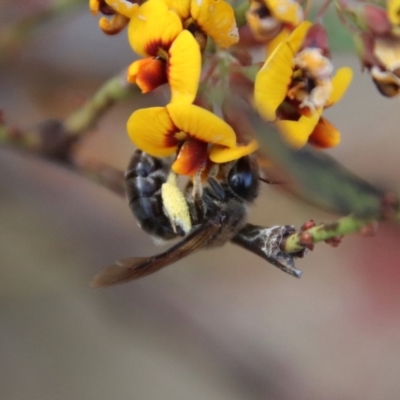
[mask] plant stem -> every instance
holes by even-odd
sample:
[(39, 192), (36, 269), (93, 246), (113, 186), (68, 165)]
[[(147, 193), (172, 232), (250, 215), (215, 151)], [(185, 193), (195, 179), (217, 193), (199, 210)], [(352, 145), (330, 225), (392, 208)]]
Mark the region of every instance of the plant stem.
[(362, 228), (366, 227), (375, 221), (372, 219), (366, 219), (358, 218), (353, 215), (348, 215), (332, 223), (322, 224), (313, 227), (302, 232), (297, 232), (289, 236), (282, 242), (281, 247), (282, 251), (289, 253), (296, 252), (318, 242), (324, 241), (352, 233), (359, 232)]
[(129, 83), (126, 79), (126, 69), (124, 71), (105, 82), (103, 86), (95, 93), (93, 97), (86, 102), (82, 107), (71, 115), (63, 122), (66, 130), (70, 136), (77, 137), (81, 136), (97, 122), (104, 114), (111, 107), (117, 102), (126, 98), (135, 93), (139, 93), (137, 86)]
[(247, 23), (246, 18), (246, 13), (250, 6), (250, 4), (248, 1), (244, 1), (238, 5), (234, 10), (236, 22), (237, 26), (239, 27), (243, 26)]

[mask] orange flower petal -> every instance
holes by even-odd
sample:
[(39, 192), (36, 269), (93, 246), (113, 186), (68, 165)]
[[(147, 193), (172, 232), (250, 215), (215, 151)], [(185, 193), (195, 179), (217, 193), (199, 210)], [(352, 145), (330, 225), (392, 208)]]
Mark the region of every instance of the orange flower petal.
[(128, 120), (127, 125), (128, 134), (133, 143), (141, 150), (155, 157), (164, 157), (169, 156), (175, 153), (177, 148), (178, 140), (176, 137), (177, 130), (172, 121), (167, 110), (163, 107), (152, 107), (154, 108), (139, 109), (132, 114)]
[(182, 30), (182, 23), (178, 15), (173, 11), (168, 9), (166, 3), (162, 0), (149, 0), (138, 8), (137, 12), (131, 18), (128, 29), (128, 36), (130, 44), (135, 52), (142, 56), (157, 56), (160, 48), (168, 50), (174, 40)]
[(210, 150), (209, 156), (210, 160), (216, 163), (221, 163), (233, 161), (250, 154), (257, 150), (259, 148), (259, 144), (256, 140), (252, 140), (251, 142), (246, 145), (238, 145), (235, 147), (230, 148), (223, 146), (217, 145), (213, 145)]
[(342, 98), (350, 83), (352, 79), (353, 75), (351, 68), (347, 67), (342, 67), (337, 71), (335, 75), (332, 79), (332, 91), (328, 100), (325, 107), (329, 107), (337, 102)]
[(156, 58), (151, 57), (147, 57), (147, 58), (136, 61), (129, 66), (127, 80), (132, 83), (136, 83), (142, 91), (142, 93), (146, 93), (151, 91), (163, 84), (167, 82), (166, 68), (166, 64), (163, 60)]
[(188, 30), (183, 30), (174, 41), (169, 51), (168, 64), (167, 70), (168, 78), (171, 90), (171, 103), (192, 103), (195, 99), (199, 83), (201, 70), (201, 55), (199, 46), (192, 34)]
[(130, 1), (124, 0), (105, 0), (105, 2), (117, 12), (129, 18), (131, 18), (139, 8), (138, 4), (129, 2)]
[(216, 45), (226, 48), (238, 42), (239, 36), (233, 9), (231, 5), (222, 0), (192, 0), (191, 5), (191, 15), (192, 17), (203, 31), (212, 38)]
[(208, 157), (208, 144), (199, 140), (192, 138), (188, 138), (183, 144), (180, 149), (177, 158), (172, 166), (172, 170), (176, 173), (180, 175), (194, 176), (200, 168), (204, 167), (207, 161)]
[(309, 117), (305, 116), (301, 116), (298, 121), (282, 120), (276, 122), (276, 126), (277, 126), (285, 141), (292, 147), (297, 149), (303, 147), (307, 142), (313, 130), (317, 124), (319, 120), (322, 111), (321, 107), (313, 116)]
[(213, 144), (218, 144), (229, 147), (236, 147), (236, 135), (232, 128), (223, 120), (211, 112), (207, 110), (192, 104), (168, 104), (166, 107), (173, 122), (178, 129), (186, 133), (189, 136), (194, 137), (202, 141)]
[(120, 32), (125, 28), (129, 21), (129, 18), (119, 13), (114, 14), (110, 19), (103, 17), (99, 20), (99, 26), (102, 31), (107, 34), (110, 35), (118, 34)]
[(278, 20), (295, 26), (299, 25), (303, 19), (303, 10), (299, 3), (293, 0), (265, 0), (265, 4), (270, 11), (273, 16)]
[(335, 146), (339, 144), (341, 139), (340, 132), (325, 118), (321, 117), (314, 129), (308, 140), (309, 143), (314, 146), (320, 148), (330, 148)]

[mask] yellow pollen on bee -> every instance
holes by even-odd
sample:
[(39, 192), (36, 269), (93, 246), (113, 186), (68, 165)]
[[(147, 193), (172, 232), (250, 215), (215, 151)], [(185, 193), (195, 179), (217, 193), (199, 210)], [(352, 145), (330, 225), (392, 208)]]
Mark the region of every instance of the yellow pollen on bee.
[(161, 190), (161, 194), (163, 203), (164, 211), (170, 220), (175, 231), (177, 231), (177, 227), (181, 228), (185, 234), (189, 233), (192, 227), (189, 207), (184, 194), (178, 187), (177, 176), (175, 173), (171, 173), (168, 178), (167, 182), (162, 185)]

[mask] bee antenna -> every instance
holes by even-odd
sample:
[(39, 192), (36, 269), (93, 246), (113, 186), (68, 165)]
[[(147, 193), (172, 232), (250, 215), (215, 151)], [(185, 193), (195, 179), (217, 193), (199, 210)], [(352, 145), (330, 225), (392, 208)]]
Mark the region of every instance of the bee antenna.
[(273, 181), (266, 178), (259, 177), (259, 180), (265, 183), (273, 185), (278, 185), (287, 183), (288, 182), (282, 181)]

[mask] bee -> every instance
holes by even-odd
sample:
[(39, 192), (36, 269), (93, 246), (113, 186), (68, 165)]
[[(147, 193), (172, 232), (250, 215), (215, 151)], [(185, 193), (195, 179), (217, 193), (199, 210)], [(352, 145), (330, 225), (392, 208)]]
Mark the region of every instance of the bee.
[(142, 258), (132, 257), (119, 260), (96, 275), (92, 281), (92, 286), (99, 287), (128, 282), (151, 274), (183, 258), (200, 249), (221, 246), (230, 241), (260, 256), (284, 271), (296, 277), (302, 273), (294, 267), (294, 258), (302, 255), (300, 253), (290, 254), (282, 252), (279, 247), (282, 239), (296, 231), (292, 226), (277, 226), (266, 228), (247, 223), (248, 205), (257, 198), (259, 190), (259, 169), (257, 159), (252, 155), (243, 157), (234, 162), (222, 164), (217, 174), (209, 175), (206, 186), (202, 184), (201, 174), (196, 175), (184, 192), (177, 187), (176, 176), (170, 172), (170, 163), (152, 156), (137, 149), (130, 162), (125, 176), (127, 193), (130, 207), (142, 229), (157, 239), (167, 240), (179, 237), (184, 237), (179, 242), (160, 254)]

